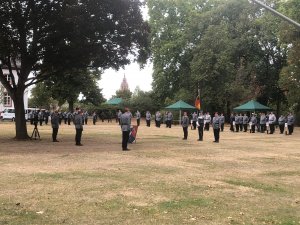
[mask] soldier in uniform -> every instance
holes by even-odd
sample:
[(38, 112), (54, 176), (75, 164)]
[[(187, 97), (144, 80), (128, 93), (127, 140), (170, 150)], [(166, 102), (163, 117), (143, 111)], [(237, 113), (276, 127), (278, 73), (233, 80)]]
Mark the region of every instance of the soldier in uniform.
[(270, 134), (273, 134), (275, 130), (276, 117), (273, 113), (272, 111), (269, 116), (269, 120), (268, 118), (270, 129)]
[(204, 121), (204, 116), (202, 112), (200, 112), (197, 120), (198, 133), (199, 137), (198, 141), (203, 141), (203, 137)]
[(239, 119), (239, 129), (242, 133), (243, 129), (243, 117), (241, 112), (238, 117)]
[(34, 117), (35, 111), (31, 110), (29, 114), (30, 124), (33, 125), (34, 119)]
[(257, 123), (257, 119), (255, 114), (253, 112), (252, 115), (250, 119), (251, 127), (251, 133), (255, 133), (255, 128)]
[(120, 121), (122, 113), (121, 110), (119, 110), (117, 116), (118, 114), (118, 120), (120, 126), (121, 124), (121, 122)]
[(215, 141), (213, 142), (218, 143), (219, 143), (220, 133), (220, 120), (219, 116), (217, 112), (216, 111), (212, 121), (212, 125), (214, 134)]
[(167, 115), (167, 124), (170, 129), (172, 125), (173, 115), (173, 114), (169, 111)]
[(225, 118), (222, 112), (220, 116), (219, 115), (220, 124), (221, 132), (225, 131), (224, 130)]
[(187, 115), (187, 111), (186, 113), (185, 111), (181, 121), (182, 129), (183, 127), (184, 136), (183, 140), (187, 140), (188, 134), (189, 118)]
[(62, 115), (61, 111), (58, 112), (59, 120), (59, 124), (60, 126), (63, 118), (63, 113)]
[(122, 149), (123, 151), (127, 151), (131, 150), (127, 148), (127, 146), (129, 138), (130, 129), (131, 125), (131, 121), (132, 115), (130, 111), (129, 112), (129, 108), (125, 107), (125, 111), (121, 116), (120, 120), (122, 133)]
[(53, 142), (60, 142), (57, 139), (58, 130), (59, 128), (59, 117), (57, 109), (51, 116), (51, 120), (52, 130), (53, 130), (52, 132), (52, 136)]
[(294, 124), (295, 120), (293, 114), (290, 112), (287, 117), (288, 132), (290, 132), (287, 134), (292, 135), (294, 128)]
[(44, 114), (44, 119), (46, 126), (48, 123), (48, 122), (50, 114), (48, 110), (46, 110)]
[(151, 117), (151, 115), (149, 111), (147, 111), (146, 114), (146, 123), (148, 127), (150, 127)]
[(95, 111), (93, 114), (93, 125), (96, 125), (97, 119), (97, 113)]
[(236, 112), (235, 117), (235, 122), (236, 132), (239, 132), (240, 124), (239, 126), (240, 119), (239, 121), (239, 116)]
[(245, 113), (243, 117), (243, 122), (244, 132), (247, 132), (247, 128), (249, 119), (246, 113)]
[(156, 127), (160, 128), (161, 122), (161, 117), (162, 119), (161, 114), (158, 110), (155, 115), (155, 117)]
[(76, 131), (75, 142), (76, 142), (76, 146), (82, 146), (81, 141), (82, 134), (84, 121), (83, 114), (83, 112), (78, 108), (76, 108), (76, 112), (74, 118), (74, 123)]
[(193, 124), (192, 128), (195, 130), (196, 129), (196, 125), (198, 117), (196, 112), (195, 111), (192, 115), (192, 126)]
[(87, 111), (85, 111), (83, 115), (84, 119), (85, 126), (86, 124), (87, 126), (88, 121), (88, 117), (89, 115)]
[(230, 131), (234, 132), (234, 127), (235, 117), (233, 113), (231, 113), (230, 120)]
[(279, 130), (280, 128), (280, 134), (283, 134), (284, 130), (284, 125), (285, 127), (286, 120), (285, 116), (281, 115), (278, 120)]
[(38, 118), (40, 125), (41, 126), (42, 126), (44, 117), (44, 114), (42, 110), (40, 110), (38, 114)]
[(266, 125), (267, 119), (265, 113), (261, 113), (260, 116), (260, 129), (261, 133), (265, 133), (266, 129)]
[(136, 115), (137, 122), (137, 126), (140, 126), (140, 123), (141, 115), (139, 111), (140, 110), (137, 110)]
[(204, 121), (205, 125), (204, 131), (205, 130), (209, 131), (209, 127), (211, 122), (211, 117), (209, 113), (208, 111), (205, 115)]

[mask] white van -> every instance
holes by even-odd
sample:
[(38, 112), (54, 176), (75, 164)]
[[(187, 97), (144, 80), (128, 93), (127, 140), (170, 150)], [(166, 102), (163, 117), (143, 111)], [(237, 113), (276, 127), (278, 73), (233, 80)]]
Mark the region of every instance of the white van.
[[(9, 120), (14, 121), (15, 119), (15, 109), (13, 108), (6, 108), (1, 115), (2, 116), (2, 120)], [(35, 108), (28, 108), (26, 109), (25, 110), (25, 119), (28, 120), (28, 113), (32, 111), (34, 111), (37, 109)]]

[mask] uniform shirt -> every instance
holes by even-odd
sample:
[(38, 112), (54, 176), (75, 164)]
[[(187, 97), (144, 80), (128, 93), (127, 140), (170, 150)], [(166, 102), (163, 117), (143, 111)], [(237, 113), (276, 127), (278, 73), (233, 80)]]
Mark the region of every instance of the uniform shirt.
[(130, 112), (126, 112), (122, 114), (120, 120), (121, 126), (121, 130), (124, 131), (130, 131), (131, 121), (132, 114)]
[(188, 116), (183, 116), (182, 118), (181, 125), (182, 123), (182, 127), (188, 127), (189, 125), (189, 120)]
[(192, 115), (192, 119), (193, 121), (197, 121), (197, 113), (193, 113)]
[(118, 115), (118, 119), (120, 119), (122, 114), (122, 112), (120, 110), (117, 115)]
[(52, 128), (59, 128), (59, 117), (57, 113), (53, 113), (51, 117), (51, 122)]
[(235, 124), (239, 124), (239, 116), (237, 114), (235, 117), (235, 121), (234, 119), (235, 123)]
[(146, 115), (146, 120), (150, 120), (151, 119), (151, 115), (150, 112), (147, 112)]
[(213, 129), (219, 129), (220, 127), (220, 117), (218, 116), (214, 116), (212, 122)]
[(220, 117), (219, 115), (220, 124), (224, 124), (225, 122), (225, 118), (222, 114)]
[(83, 129), (83, 116), (81, 114), (77, 113), (75, 113), (74, 120), (75, 128), (78, 129)]
[(261, 115), (260, 118), (260, 124), (262, 125), (266, 124), (267, 119), (265, 115)]
[(280, 116), (278, 120), (278, 124), (280, 125), (284, 125), (286, 121), (285, 117), (284, 116)]
[(141, 115), (139, 111), (137, 111), (136, 114), (136, 118), (139, 119), (141, 118)]
[(199, 115), (197, 122), (197, 126), (202, 127), (203, 127), (204, 123), (204, 115)]
[(251, 125), (256, 125), (257, 121), (257, 120), (256, 116), (252, 116), (250, 120), (250, 122), (253, 124)]
[(241, 114), (239, 117), (238, 115), (239, 123), (239, 124), (243, 124), (243, 116)]
[(274, 124), (276, 121), (276, 116), (274, 114), (270, 114), (269, 117), (269, 124)]
[(173, 115), (170, 111), (167, 115), (167, 120), (170, 121), (173, 119)]
[(243, 116), (243, 124), (247, 124), (249, 120), (248, 116)]
[(293, 125), (294, 123), (294, 116), (293, 115), (289, 115), (287, 118), (287, 124), (289, 125)]
[(204, 120), (205, 123), (211, 123), (211, 116), (208, 114), (206, 114)]
[(161, 121), (161, 113), (159, 112), (157, 112), (155, 116), (156, 120), (157, 121)]

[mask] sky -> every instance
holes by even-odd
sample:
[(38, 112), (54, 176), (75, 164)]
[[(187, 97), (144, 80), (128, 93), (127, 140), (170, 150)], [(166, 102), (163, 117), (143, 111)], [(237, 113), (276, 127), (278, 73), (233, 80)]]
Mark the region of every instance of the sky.
[(104, 97), (108, 100), (115, 94), (118, 89), (119, 91), (124, 76), (124, 74), (126, 78), (131, 92), (134, 92), (135, 88), (138, 86), (141, 90), (146, 91), (150, 91), (152, 88), (151, 84), (152, 84), (152, 63), (148, 63), (141, 71), (139, 65), (136, 63), (132, 63), (132, 64), (125, 66), (125, 68), (118, 71), (112, 70), (114, 69), (109, 69), (105, 70), (103, 74), (101, 75), (101, 79), (98, 83), (100, 88), (102, 89), (102, 93)]

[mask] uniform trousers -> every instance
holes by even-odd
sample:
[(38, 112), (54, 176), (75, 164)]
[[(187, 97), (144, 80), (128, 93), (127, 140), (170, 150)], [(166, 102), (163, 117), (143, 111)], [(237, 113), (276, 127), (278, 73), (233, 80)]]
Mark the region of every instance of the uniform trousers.
[(236, 132), (239, 132), (239, 126), (240, 128), (239, 124), (235, 124), (236, 130)]
[(255, 133), (255, 125), (251, 125), (251, 133)]
[(239, 124), (239, 129), (242, 133), (243, 128), (243, 124)]
[(137, 126), (140, 126), (140, 119), (137, 119)]
[(76, 133), (75, 138), (76, 145), (82, 144), (81, 143), (81, 138), (83, 129), (82, 128), (80, 129), (76, 129)]
[(51, 128), (53, 129), (52, 136), (53, 141), (56, 141), (57, 140), (58, 128)]
[(220, 128), (216, 129), (213, 129), (214, 133), (215, 142), (219, 142), (220, 132)]
[(261, 124), (260, 123), (261, 133), (265, 133), (266, 129), (266, 124)]
[(243, 124), (244, 130), (244, 132), (247, 132), (247, 127), (248, 125), (247, 124)]
[(209, 123), (205, 123), (205, 128), (204, 129), (208, 131), (209, 131), (209, 126), (210, 124)]
[(280, 134), (283, 134), (284, 130), (284, 124), (279, 124)]
[(129, 139), (129, 135), (130, 131), (122, 131), (122, 150), (126, 150), (127, 148), (128, 141)]
[(187, 139), (188, 135), (188, 127), (183, 127), (184, 137), (184, 139)]
[(223, 133), (224, 129), (224, 123), (221, 123), (221, 130)]
[(146, 120), (147, 126), (150, 127), (150, 120)]
[(234, 127), (232, 121), (230, 124), (230, 131), (234, 132)]
[(289, 136), (290, 135), (292, 134), (294, 129), (294, 125), (288, 125)]
[(192, 122), (193, 126), (194, 131), (196, 128), (196, 121), (194, 121)]
[(198, 129), (199, 140), (202, 141), (203, 139), (203, 124), (199, 126)]
[(274, 124), (270, 124), (270, 134), (273, 134), (275, 130), (275, 125)]
[(171, 128), (172, 124), (172, 120), (167, 120), (167, 127)]

